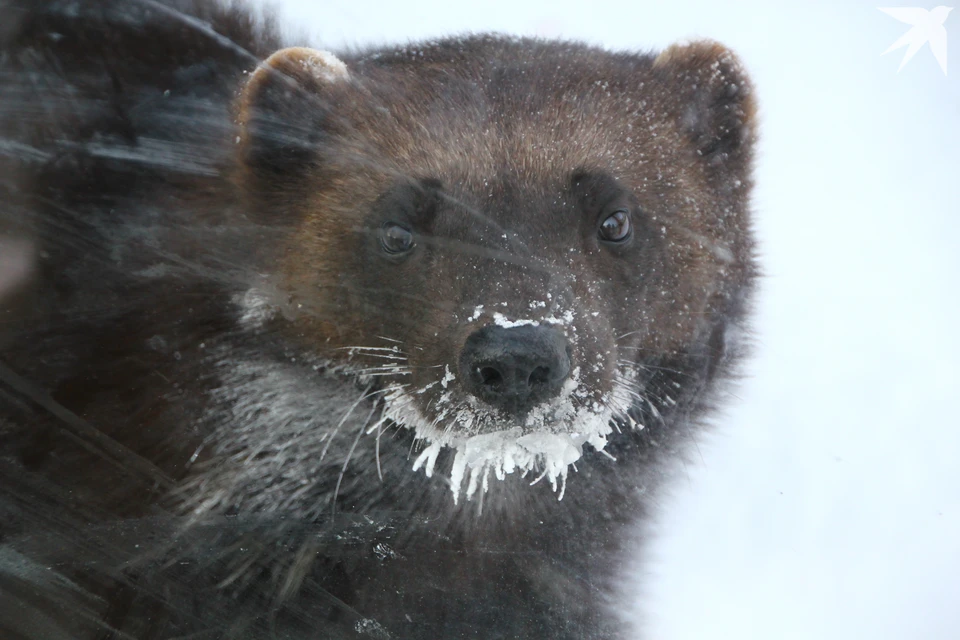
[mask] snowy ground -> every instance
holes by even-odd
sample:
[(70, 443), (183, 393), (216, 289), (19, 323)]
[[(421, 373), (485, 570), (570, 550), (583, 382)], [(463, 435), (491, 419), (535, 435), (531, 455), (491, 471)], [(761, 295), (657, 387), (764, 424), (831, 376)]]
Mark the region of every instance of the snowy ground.
[(654, 639), (954, 639), (960, 636), (960, 425), (956, 413), (960, 389), (960, 195), (960, 10), (945, 21), (955, 60), (945, 77), (926, 45), (898, 75), (903, 50), (879, 55), (909, 28), (865, 2), (722, 3), (712, 2), (476, 2), (452, 10), (445, 1), (389, 2), (285, 0), (282, 11), (326, 46), (392, 42), (483, 30), (579, 39), (620, 49), (660, 48), (679, 39), (710, 37), (728, 44), (743, 57), (756, 82), (763, 109), (756, 204), (765, 278), (758, 308), (757, 353), (745, 382), (717, 427), (665, 497), (648, 558), (637, 569), (636, 610)]

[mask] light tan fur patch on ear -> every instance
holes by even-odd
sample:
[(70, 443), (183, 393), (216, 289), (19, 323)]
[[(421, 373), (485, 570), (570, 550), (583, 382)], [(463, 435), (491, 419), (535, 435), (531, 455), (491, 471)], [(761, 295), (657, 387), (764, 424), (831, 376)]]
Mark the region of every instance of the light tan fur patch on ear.
[(243, 88), (236, 106), (237, 121), (242, 127), (241, 138), (247, 146), (250, 142), (251, 131), (247, 127), (256, 112), (283, 110), (281, 104), (302, 96), (322, 91), (324, 87), (348, 80), (350, 76), (346, 65), (332, 53), (305, 47), (289, 47), (277, 51), (264, 60), (251, 75)]
[(294, 66), (299, 66), (300, 70), (310, 74), (314, 79), (324, 82), (333, 82), (349, 78), (347, 66), (338, 58), (330, 52), (303, 47), (290, 47), (276, 52), (267, 59), (264, 64), (276, 69), (290, 72)]
[(745, 143), (748, 147), (755, 136), (757, 106), (751, 82), (744, 66), (738, 56), (725, 46), (713, 40), (698, 40), (670, 45), (654, 59), (653, 68), (674, 79), (680, 99), (687, 101), (687, 108), (682, 114), (684, 127), (696, 134), (699, 143), (708, 149), (732, 151)]
[(756, 108), (747, 72), (740, 58), (732, 51), (722, 44), (713, 40), (704, 39), (687, 42), (680, 42), (669, 46), (656, 57), (653, 63), (653, 68), (665, 68), (672, 67), (683, 70), (700, 72), (704, 82), (715, 84), (726, 82), (738, 82), (737, 90), (741, 90), (741, 98), (744, 112), (748, 120), (752, 120), (755, 114)]
[(242, 121), (249, 105), (264, 85), (279, 73), (304, 86), (336, 82), (348, 79), (350, 75), (345, 64), (330, 52), (303, 47), (289, 47), (275, 52), (259, 65), (246, 84), (240, 103), (241, 107), (240, 113)]
[(731, 65), (739, 70), (741, 65), (736, 55), (721, 43), (711, 40), (697, 40), (688, 42), (680, 42), (670, 45), (657, 56), (653, 63), (653, 67), (660, 67), (672, 64), (693, 61), (703, 62), (710, 61), (718, 61)]
[(345, 79), (349, 76), (346, 65), (330, 52), (304, 47), (289, 47), (275, 52), (271, 55), (259, 66), (252, 79), (256, 80), (258, 75), (271, 72), (274, 70), (283, 72), (294, 77), (301, 77), (307, 73), (312, 79), (324, 82), (330, 82)]

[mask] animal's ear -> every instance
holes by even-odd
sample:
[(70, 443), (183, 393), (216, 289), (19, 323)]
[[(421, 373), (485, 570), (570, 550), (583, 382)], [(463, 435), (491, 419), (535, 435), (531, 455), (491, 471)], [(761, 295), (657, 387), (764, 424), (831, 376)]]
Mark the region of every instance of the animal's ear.
[(671, 102), (681, 131), (692, 141), (696, 152), (703, 158), (712, 172), (728, 176), (733, 175), (744, 179), (749, 171), (756, 131), (756, 105), (752, 85), (737, 57), (725, 47), (713, 41), (697, 41), (692, 43), (674, 45), (661, 52), (653, 63), (654, 71), (668, 86), (674, 98)]
[(336, 95), (349, 80), (349, 73), (344, 63), (330, 53), (301, 47), (292, 47), (278, 51), (262, 62), (252, 74), (242, 91), (237, 112), (241, 130), (241, 162), (256, 176), (273, 180), (293, 179), (316, 159), (326, 137), (330, 135), (329, 127)]

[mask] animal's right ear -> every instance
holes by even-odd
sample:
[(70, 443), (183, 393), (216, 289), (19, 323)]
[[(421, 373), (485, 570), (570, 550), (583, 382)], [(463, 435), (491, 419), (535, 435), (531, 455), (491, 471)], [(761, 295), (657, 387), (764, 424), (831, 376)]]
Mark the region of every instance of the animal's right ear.
[(657, 56), (653, 64), (657, 76), (666, 84), (666, 94), (674, 96), (673, 111), (679, 128), (692, 144), (696, 153), (705, 163), (708, 172), (719, 185), (727, 185), (736, 180), (746, 182), (749, 178), (757, 127), (756, 116), (757, 107), (751, 83), (742, 65), (733, 53), (718, 43), (710, 41), (696, 41), (688, 44), (671, 46)]
[(330, 53), (302, 47), (292, 47), (278, 51), (262, 62), (252, 74), (242, 91), (237, 114), (241, 128), (240, 145), (241, 162), (254, 176), (282, 181), (295, 178), (315, 161), (325, 139), (330, 135), (329, 128), (335, 94), (339, 86), (347, 84), (350, 76), (344, 63)]

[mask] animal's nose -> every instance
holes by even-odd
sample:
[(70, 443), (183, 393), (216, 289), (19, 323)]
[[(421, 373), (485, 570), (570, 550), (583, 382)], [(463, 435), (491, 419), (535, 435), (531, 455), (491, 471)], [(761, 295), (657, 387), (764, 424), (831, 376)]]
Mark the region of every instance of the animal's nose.
[(476, 331), (468, 337), (460, 356), (459, 369), (467, 391), (488, 403), (513, 414), (522, 415), (541, 402), (558, 395), (570, 371), (570, 350), (565, 336), (555, 328), (527, 325), (507, 328), (491, 325)]

